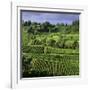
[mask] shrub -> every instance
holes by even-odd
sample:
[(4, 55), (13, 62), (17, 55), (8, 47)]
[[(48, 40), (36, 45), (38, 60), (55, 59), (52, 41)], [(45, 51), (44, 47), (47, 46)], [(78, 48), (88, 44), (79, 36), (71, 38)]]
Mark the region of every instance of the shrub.
[(51, 38), (47, 38), (46, 43), (47, 46), (55, 46), (56, 41), (55, 40)]
[(35, 54), (30, 53), (26, 55), (26, 56), (30, 57), (29, 56), (33, 58), (31, 59), (35, 59), (38, 60), (36, 59), (44, 60), (48, 60), (46, 61), (53, 60), (51, 61), (57, 60), (55, 61), (60, 60), (79, 60), (79, 55), (73, 55), (61, 54), (63, 55), (57, 54), (37, 54), (33, 53)]
[(23, 77), (29, 77), (29, 73), (31, 68), (31, 64), (32, 58), (30, 57), (28, 58), (27, 56), (23, 55), (22, 56), (22, 73)]
[(65, 48), (73, 48), (74, 41), (68, 40), (65, 42)]
[(73, 46), (74, 49), (79, 49), (79, 43), (76, 39), (76, 41), (74, 41)]
[(64, 48), (65, 44), (64, 46), (65, 42), (64, 40), (60, 40), (62, 41), (58, 41), (56, 44), (58, 48)]
[(41, 45), (42, 44), (41, 40), (37, 39), (34, 39), (32, 45)]
[(74, 49), (63, 49), (59, 48), (47, 47), (46, 50), (47, 48), (46, 53), (50, 53), (61, 54), (79, 54), (79, 51)]
[(23, 47), (22, 51), (25, 53), (44, 53), (44, 47), (40, 45), (30, 45), (32, 46), (27, 46)]

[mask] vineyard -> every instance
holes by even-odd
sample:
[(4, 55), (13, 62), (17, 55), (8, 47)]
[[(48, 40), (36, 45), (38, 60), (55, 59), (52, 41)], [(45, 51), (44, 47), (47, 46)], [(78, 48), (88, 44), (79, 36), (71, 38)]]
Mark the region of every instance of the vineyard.
[(21, 57), (22, 55), (22, 77), (37, 77), (54, 76), (66, 76), (75, 75), (79, 75), (79, 28), (78, 21), (75, 21), (71, 24), (73, 25), (53, 25), (47, 22), (43, 24), (37, 23), (28, 22), (23, 24), (22, 25), (22, 33), (21, 31), (22, 36), (21, 41), (22, 39)]

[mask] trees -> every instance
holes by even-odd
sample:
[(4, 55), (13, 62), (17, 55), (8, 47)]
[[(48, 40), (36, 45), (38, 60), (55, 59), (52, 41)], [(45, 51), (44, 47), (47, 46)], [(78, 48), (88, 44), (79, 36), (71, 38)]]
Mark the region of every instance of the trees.
[(74, 21), (72, 23), (72, 27), (74, 32), (79, 32), (79, 20)]
[[(79, 20), (74, 20), (76, 21), (73, 21), (71, 25), (65, 24), (63, 23), (59, 24), (57, 23), (56, 25), (52, 24), (47, 21), (43, 23), (40, 23), (28, 21), (23, 22), (23, 25), (26, 26), (30, 27), (31, 33), (36, 34), (40, 32), (40, 33), (43, 32), (56, 33), (54, 32), (68, 33), (78, 33), (79, 31)], [(32, 28), (31, 29), (31, 27), (32, 27)]]
[(28, 23), (26, 20), (23, 24), (25, 26), (27, 26), (27, 22)]
[(31, 21), (23, 21), (22, 25), (23, 24), (25, 26), (30, 26), (31, 25)]
[(27, 26), (30, 26), (31, 25), (31, 21), (28, 21)]
[(46, 23), (45, 21), (42, 25), (43, 27), (42, 31), (45, 32), (49, 32), (50, 28), (49, 30), (50, 26), (50, 23), (46, 21)]
[[(66, 36), (65, 35), (66, 33), (66, 35), (68, 34), (73, 34), (77, 33), (75, 34), (79, 33), (79, 21), (77, 20), (75, 21), (73, 21), (71, 25), (66, 24), (62, 23), (61, 24), (59, 23), (58, 25), (58, 23), (54, 25), (55, 24), (51, 24), (51, 23), (47, 21), (43, 23), (40, 23), (28, 21), (23, 22), (23, 24), (26, 26), (24, 27), (28, 30), (24, 30), (27, 31), (28, 36), (28, 40), (29, 44), (32, 43), (38, 44), (41, 45), (41, 44), (46, 45), (57, 47), (62, 48), (66, 47), (67, 48), (69, 47), (68, 43), (71, 43), (72, 44), (71, 40), (70, 42), (66, 41), (68, 38), (70, 40), (70, 36), (69, 38)], [(73, 38), (74, 42), (73, 46), (75, 47), (78, 47), (78, 40), (76, 38), (75, 40)], [(41, 39), (36, 39), (37, 34), (38, 35), (42, 35), (42, 34), (46, 34), (47, 36), (46, 38), (45, 35), (42, 36)], [(65, 37), (64, 39), (62, 38), (62, 34), (64, 34), (64, 38)], [(43, 39), (43, 36), (44, 36), (45, 39)], [(72, 47), (71, 45), (70, 48)], [(33, 39), (33, 43), (32, 41)], [(75, 41), (76, 39), (77, 41)]]

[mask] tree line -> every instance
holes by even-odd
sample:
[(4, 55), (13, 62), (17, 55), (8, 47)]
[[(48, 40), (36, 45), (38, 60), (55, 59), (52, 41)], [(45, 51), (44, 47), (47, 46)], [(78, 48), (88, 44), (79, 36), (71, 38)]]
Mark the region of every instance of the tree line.
[(66, 24), (62, 23), (52, 24), (51, 23), (47, 21), (43, 23), (34, 22), (28, 21), (23, 22), (22, 25), (24, 26), (28, 26), (29, 28), (27, 31), (28, 33), (37, 34), (45, 32), (50, 33), (54, 33), (52, 32), (56, 33), (55, 32), (70, 33), (78, 33), (79, 31), (79, 20), (76, 20), (71, 23), (73, 24)]

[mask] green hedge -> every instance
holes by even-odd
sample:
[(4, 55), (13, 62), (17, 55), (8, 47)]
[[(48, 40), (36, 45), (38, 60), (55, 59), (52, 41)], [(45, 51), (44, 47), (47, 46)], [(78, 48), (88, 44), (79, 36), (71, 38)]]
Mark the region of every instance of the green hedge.
[(32, 56), (32, 59), (37, 59), (50, 61), (51, 59), (52, 61), (59, 60), (79, 60), (79, 55), (74, 55), (60, 54), (37, 54), (33, 53), (35, 54), (31, 53), (26, 53), (25, 56), (29, 58), (30, 57), (31, 58)]
[(43, 53), (48, 54), (48, 53), (61, 54), (79, 54), (79, 50), (77, 49), (63, 49), (50, 47), (45, 47), (41, 45), (32, 45), (28, 46), (24, 46), (22, 49), (23, 52), (26, 53)]
[(58, 48), (46, 47), (46, 53), (50, 53), (61, 54), (79, 54), (79, 50), (77, 49), (62, 49)]
[(24, 46), (22, 49), (23, 52), (26, 53), (44, 53), (44, 47), (40, 45), (32, 45), (28, 46)]

